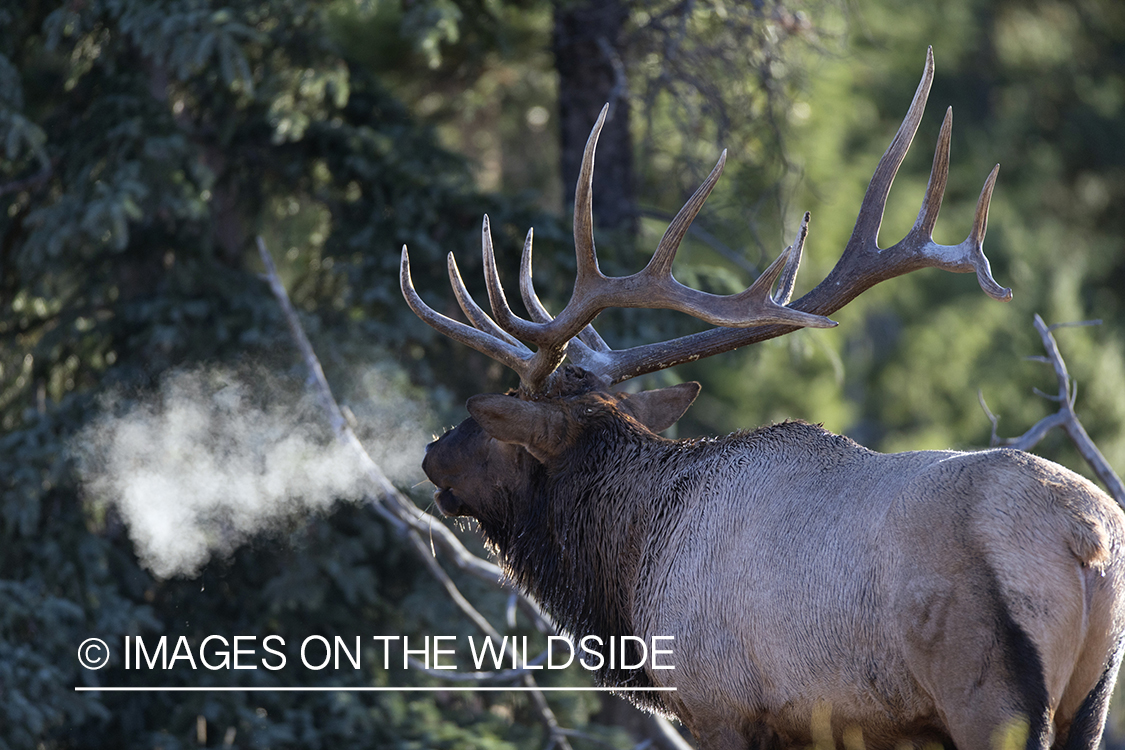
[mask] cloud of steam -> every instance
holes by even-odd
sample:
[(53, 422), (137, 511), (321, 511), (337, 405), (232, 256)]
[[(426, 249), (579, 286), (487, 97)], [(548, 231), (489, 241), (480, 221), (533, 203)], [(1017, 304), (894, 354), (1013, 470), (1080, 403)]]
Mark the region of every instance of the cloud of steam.
[[(272, 527), (297, 514), (325, 509), (338, 499), (358, 499), (369, 489), (351, 450), (334, 440), (317, 405), (280, 379), (260, 370), (248, 374), (213, 368), (178, 372), (165, 377), (157, 392), (139, 397), (121, 394), (105, 399), (102, 416), (83, 431), (74, 447), (86, 495), (91, 502), (115, 506), (128, 527), (139, 558), (156, 576), (192, 575), (215, 554), (227, 553), (254, 533)], [(360, 437), (388, 477), (397, 483), (416, 482), (429, 426), (425, 408), (405, 395), (401, 383), (383, 371), (371, 370), (357, 379), (361, 389), (355, 402)]]

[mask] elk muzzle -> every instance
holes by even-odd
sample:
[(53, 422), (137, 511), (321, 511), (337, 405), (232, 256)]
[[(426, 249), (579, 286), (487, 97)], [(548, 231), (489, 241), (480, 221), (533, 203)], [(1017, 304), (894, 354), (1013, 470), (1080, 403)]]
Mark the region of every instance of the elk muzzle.
[(473, 509), (483, 500), (486, 489), (480, 479), (489, 473), (481, 468), (489, 464), (489, 445), (492, 441), (475, 420), (470, 417), (428, 445), (422, 464), (423, 471), (436, 488), (434, 498), (439, 509), (446, 516), (477, 516)]

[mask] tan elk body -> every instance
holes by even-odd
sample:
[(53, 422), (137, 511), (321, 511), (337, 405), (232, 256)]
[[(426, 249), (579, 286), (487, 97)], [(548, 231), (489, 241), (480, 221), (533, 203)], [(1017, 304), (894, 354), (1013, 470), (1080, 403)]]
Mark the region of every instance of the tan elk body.
[[(652, 541), (666, 548), (638, 599), (635, 624), (639, 635), (672, 634), (681, 653), (690, 654), (671, 677), (656, 671), (657, 681), (680, 688), (669, 700), (705, 746), (740, 747), (746, 729), (797, 747), (809, 742), (811, 719), (819, 705), (829, 707), (837, 733), (860, 728), (869, 750), (923, 738), (958, 740), (958, 748), (989, 747), (996, 729), (1016, 716), (1029, 716), (1036, 732), (1058, 719), (1064, 734), (1081, 703), (1102, 677), (1119, 628), (1120, 565), (1103, 578), (1111, 541), (1125, 532), (1118, 514), (1088, 484), (1054, 466), (1011, 451), (977, 454), (874, 454), (812, 428), (783, 425), (752, 437), (737, 460), (754, 466), (736, 473), (722, 457), (708, 466), (725, 478), (722, 494), (691, 496), (674, 526)], [(1025, 687), (1038, 676), (1024, 636), (1039, 655), (1050, 710), (1046, 716)], [(701, 598), (700, 588), (720, 595)]]
[[(975, 272), (986, 293), (1004, 300), (1011, 294), (993, 281), (981, 248), (995, 169), (986, 182), (969, 239), (957, 246), (939, 246), (930, 239), (947, 173), (950, 117), (946, 118), (918, 223), (904, 241), (884, 250), (874, 244), (888, 190), (920, 119), (933, 72), (931, 56), (907, 118), (875, 174), (852, 238), (835, 270), (808, 295), (788, 305), (805, 232), (747, 292), (722, 298), (681, 287), (670, 275), (675, 249), (721, 171), (722, 162), (674, 220), (647, 269), (631, 277), (608, 279), (597, 269), (588, 198), (600, 118), (586, 151), (574, 212), (579, 274), (572, 300), (556, 318), (546, 313), (531, 287), (530, 234), (520, 274), (522, 296), (533, 322), (513, 315), (500, 287), (486, 221), (483, 237), (491, 318), (469, 297), (450, 255), (450, 275), (459, 304), (473, 327), (452, 321), (426, 307), (414, 291), (404, 248), (401, 286), (413, 310), (434, 327), (518, 370), (522, 381), (517, 393), (474, 396), (466, 405), (472, 417), (431, 445), (423, 465), (444, 514), (473, 516), (506, 570), (574, 635), (674, 637), (675, 670), (602, 668), (602, 683), (622, 687), (674, 687), (674, 692), (629, 694), (648, 707), (679, 716), (704, 748), (795, 748), (808, 746), (826, 726), (839, 746), (874, 749), (933, 744), (965, 750), (989, 749), (1007, 732), (1026, 732), (1026, 748), (1097, 748), (1120, 661), (1125, 618), (1125, 513), (1084, 478), (1049, 462), (1019, 451), (877, 453), (804, 422), (788, 422), (723, 438), (675, 441), (657, 435), (680, 418), (699, 392), (695, 383), (631, 395), (609, 393), (612, 383), (808, 326), (829, 327), (828, 315), (878, 281), (926, 266)], [(721, 327), (674, 341), (614, 352), (588, 324), (610, 305), (680, 309)]]

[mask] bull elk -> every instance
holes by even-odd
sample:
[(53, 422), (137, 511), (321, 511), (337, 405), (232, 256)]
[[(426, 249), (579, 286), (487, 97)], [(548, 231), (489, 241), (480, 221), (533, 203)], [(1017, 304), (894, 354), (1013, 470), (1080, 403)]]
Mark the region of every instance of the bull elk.
[[(703, 748), (797, 748), (810, 744), (814, 713), (829, 710), (831, 735), (839, 745), (872, 749), (927, 745), (983, 750), (1012, 728), (1026, 732), (1026, 748), (1097, 748), (1122, 654), (1125, 515), (1110, 498), (1082, 477), (1036, 456), (1013, 450), (877, 453), (814, 425), (793, 421), (714, 439), (670, 440), (657, 435), (679, 419), (700, 391), (697, 382), (629, 395), (609, 390), (623, 380), (809, 327), (832, 327), (829, 315), (878, 282), (925, 267), (975, 273), (985, 293), (1005, 301), (1011, 292), (995, 283), (981, 247), (998, 166), (986, 179), (968, 238), (954, 246), (939, 245), (931, 239), (948, 174), (952, 110), (947, 111), (918, 221), (901, 242), (881, 250), (876, 239), (891, 184), (918, 127), (933, 78), (932, 50), (909, 111), (872, 177), (847, 246), (830, 274), (808, 294), (789, 304), (808, 224), (807, 213), (795, 241), (747, 290), (721, 297), (682, 286), (670, 274), (677, 247), (722, 172), (726, 154), (672, 222), (645, 269), (628, 277), (607, 277), (599, 270), (592, 233), (591, 186), (595, 147), (606, 111), (596, 121), (585, 150), (575, 201), (576, 280), (572, 297), (558, 316), (548, 314), (533, 288), (529, 231), (518, 278), (530, 321), (512, 313), (500, 283), (486, 216), (481, 236), (491, 317), (470, 298), (451, 253), (447, 271), (468, 326), (429, 309), (413, 288), (405, 246), (401, 258), (401, 288), (411, 309), (432, 327), (517, 371), (521, 384), (513, 393), (476, 395), (466, 402), (470, 417), (429, 446), (423, 465), (443, 514), (473, 517), (508, 574), (575, 636), (674, 636), (675, 670), (627, 669), (605, 663), (597, 675), (605, 686), (671, 686), (675, 692), (631, 692), (645, 707), (681, 718)], [(609, 307), (663, 308), (685, 312), (716, 327), (666, 342), (613, 351), (590, 324)]]

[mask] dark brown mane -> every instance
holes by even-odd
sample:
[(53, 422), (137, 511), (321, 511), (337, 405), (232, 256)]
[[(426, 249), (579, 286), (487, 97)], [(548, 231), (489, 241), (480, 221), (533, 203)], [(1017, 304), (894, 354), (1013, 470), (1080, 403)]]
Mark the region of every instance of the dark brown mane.
[[(652, 509), (640, 506), (635, 486), (624, 476), (615, 476), (604, 457), (649, 454), (648, 460), (662, 462), (661, 455), (676, 452), (676, 443), (649, 435), (646, 440), (640, 429), (619, 418), (607, 418), (586, 432), (590, 437), (562, 462), (565, 468), (552, 476), (541, 464), (532, 470), (526, 492), (510, 501), (514, 514), (503, 524), (481, 522), (481, 528), (513, 580), (543, 604), (552, 617), (577, 641), (588, 634), (604, 639), (636, 634), (629, 609), (629, 595), (635, 585), (641, 549), (652, 530)], [(652, 687), (652, 681), (643, 669), (610, 669), (607, 665), (595, 673), (600, 683), (607, 686)], [(640, 661), (633, 645), (629, 643), (629, 664)], [(650, 707), (665, 707), (652, 702)]]

